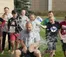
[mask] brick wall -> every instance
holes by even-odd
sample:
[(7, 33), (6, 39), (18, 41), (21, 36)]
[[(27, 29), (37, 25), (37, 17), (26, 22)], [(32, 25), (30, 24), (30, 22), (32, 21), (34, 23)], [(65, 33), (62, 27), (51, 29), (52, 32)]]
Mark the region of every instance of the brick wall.
[(47, 10), (48, 6), (47, 2), (48, 3), (47, 1), (49, 0), (32, 0), (31, 2), (32, 6), (31, 4), (31, 10), (33, 11), (40, 12), (44, 12), (44, 10)]
[(53, 0), (53, 10), (56, 11), (60, 11), (58, 10), (62, 11), (66, 11), (66, 0)]

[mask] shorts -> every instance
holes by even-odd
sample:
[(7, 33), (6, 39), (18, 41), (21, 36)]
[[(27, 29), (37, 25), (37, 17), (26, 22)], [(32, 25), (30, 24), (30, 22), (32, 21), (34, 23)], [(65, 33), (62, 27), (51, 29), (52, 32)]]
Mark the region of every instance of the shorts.
[[(62, 38), (63, 40), (60, 41), (62, 42), (62, 49), (63, 51), (66, 51), (66, 35), (62, 35)], [(65, 41), (64, 40), (65, 40)]]
[(20, 48), (18, 49), (22, 52), (21, 53), (20, 57), (24, 57), (22, 56), (29, 57), (36, 57), (34, 54), (34, 52), (29, 52), (29, 51), (28, 49), (26, 55), (22, 50), (22, 48)]
[(49, 42), (47, 43), (48, 47), (47, 49), (50, 50), (56, 50), (56, 42)]
[(10, 35), (10, 39), (11, 41), (15, 41), (16, 39), (19, 35), (14, 33), (11, 33)]
[(66, 43), (63, 43), (63, 39), (62, 42), (62, 50), (65, 51), (66, 51)]

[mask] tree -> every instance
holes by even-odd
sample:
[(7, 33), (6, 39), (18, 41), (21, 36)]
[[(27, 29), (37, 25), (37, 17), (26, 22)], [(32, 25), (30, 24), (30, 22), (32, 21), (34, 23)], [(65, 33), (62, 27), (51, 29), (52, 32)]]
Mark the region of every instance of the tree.
[(16, 0), (14, 1), (15, 7), (15, 9), (20, 12), (21, 9), (24, 9), (29, 10), (30, 4), (29, 0)]

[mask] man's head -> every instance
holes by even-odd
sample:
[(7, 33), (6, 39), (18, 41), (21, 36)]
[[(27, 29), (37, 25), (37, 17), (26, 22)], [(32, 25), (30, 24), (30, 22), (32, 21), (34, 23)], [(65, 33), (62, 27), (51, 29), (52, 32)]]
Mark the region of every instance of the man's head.
[(9, 8), (7, 7), (6, 8), (5, 6), (4, 11), (6, 14), (9, 12)]
[(31, 22), (27, 22), (26, 25), (26, 29), (29, 33), (32, 29), (32, 25)]
[(16, 10), (12, 10), (12, 12), (13, 18), (17, 18), (17, 14)]
[(48, 14), (48, 16), (49, 18), (54, 17), (53, 11), (49, 11)]
[(21, 12), (21, 15), (25, 16), (26, 12), (27, 11), (23, 9)]
[(31, 21), (34, 21), (36, 16), (34, 15), (36, 14), (30, 14), (29, 17)]

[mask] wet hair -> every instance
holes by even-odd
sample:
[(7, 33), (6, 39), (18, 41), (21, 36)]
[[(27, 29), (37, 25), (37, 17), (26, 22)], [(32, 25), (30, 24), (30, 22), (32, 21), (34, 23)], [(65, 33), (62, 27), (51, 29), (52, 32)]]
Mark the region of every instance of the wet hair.
[(49, 11), (48, 13), (53, 13), (53, 11)]
[(36, 16), (34, 13), (30, 13), (29, 16), (33, 15)]
[(12, 14), (16, 14), (18, 12), (16, 10), (12, 10)]
[(27, 21), (26, 25), (31, 24), (31, 25), (33, 24), (29, 21)]
[(4, 11), (6, 9), (9, 9), (9, 7), (4, 7)]

